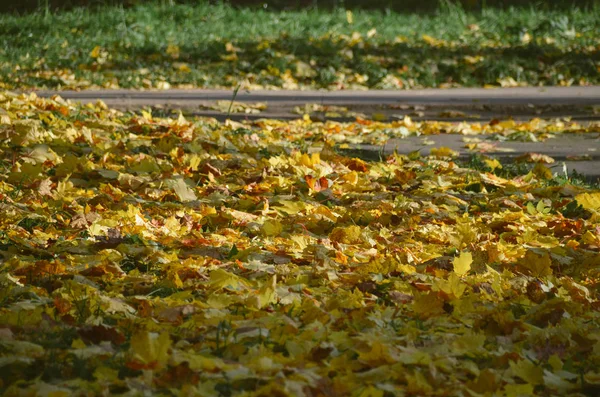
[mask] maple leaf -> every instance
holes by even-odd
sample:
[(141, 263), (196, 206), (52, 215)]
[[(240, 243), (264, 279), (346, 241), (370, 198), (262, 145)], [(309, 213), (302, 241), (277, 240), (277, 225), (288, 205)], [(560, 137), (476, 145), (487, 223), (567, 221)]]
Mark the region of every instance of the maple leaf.
[(549, 156), (537, 153), (526, 153), (524, 154), (519, 156), (515, 158), (515, 162), (519, 162), (540, 163), (551, 164), (555, 162), (555, 160)]
[(305, 175), (304, 178), (309, 188), (310, 189), (316, 192), (320, 192), (328, 188), (330, 184), (328, 179), (324, 177), (322, 177), (318, 178), (318, 179), (311, 175)]
[(471, 263), (472, 265), (473, 259), (471, 253), (467, 252), (463, 252), (453, 260), (453, 267), (454, 271), (457, 275), (462, 276), (466, 274), (471, 268)]
[(132, 360), (128, 364), (129, 367), (140, 369), (159, 369), (167, 365), (171, 343), (169, 334), (165, 332), (161, 333), (141, 332), (131, 337), (130, 348), (132, 355)]
[(275, 219), (269, 219), (264, 222), (262, 226), (263, 233), (267, 236), (271, 237), (272, 236), (276, 236), (280, 235), (283, 229), (282, 223)]
[(514, 375), (524, 380), (533, 386), (544, 383), (543, 373), (543, 369), (539, 366), (526, 359), (525, 360), (513, 361), (509, 362), (511, 369)]
[(332, 230), (329, 237), (331, 240), (347, 244), (353, 244), (358, 243), (362, 241), (361, 234), (362, 231), (360, 227), (352, 225), (347, 227), (337, 227)]
[(247, 301), (250, 306), (255, 308), (260, 309), (264, 307), (269, 304), (277, 302), (277, 278), (274, 274), (270, 279), (265, 282), (255, 295), (251, 295)]
[[(402, 390), (414, 395), (445, 394), (561, 395), (583, 393), (598, 382), (598, 374), (588, 368), (599, 354), (595, 316), (600, 305), (595, 294), (599, 239), (597, 192), (584, 186), (546, 180), (549, 170), (542, 168), (514, 177), (487, 158), (473, 170), (444, 158), (394, 155), (382, 162), (345, 158), (331, 148), (332, 142), (382, 144), (389, 135), (438, 134), (451, 131), (513, 140), (515, 132), (527, 131), (536, 137), (588, 128), (565, 120), (497, 121), (488, 124), (415, 121), (405, 118), (388, 122), (361, 119), (348, 123), (262, 120), (237, 122), (163, 117), (146, 111), (139, 115), (118, 113), (102, 104), (82, 105), (27, 95), (0, 93), (0, 118), (10, 131), (0, 139), (0, 156), (8, 170), (0, 179), (0, 366), (4, 370), (1, 383), (9, 395), (74, 394), (81, 389), (186, 390), (196, 394), (272, 394), (383, 395)], [(282, 369), (295, 375), (278, 379)], [(474, 256), (482, 265), (472, 272)], [(347, 40), (371, 40), (364, 34)]]
[(39, 185), (38, 190), (39, 194), (43, 196), (52, 196), (52, 180), (49, 178), (42, 180)]
[(219, 289), (230, 288), (237, 289), (241, 287), (246, 285), (245, 280), (234, 274), (226, 271), (222, 269), (218, 269), (211, 271), (209, 283), (212, 289), (221, 290)]
[(431, 156), (439, 157), (441, 158), (452, 157), (456, 157), (460, 154), (459, 153), (447, 147), (441, 147), (437, 148), (432, 148), (430, 151)]
[(197, 198), (193, 190), (189, 187), (187, 185), (183, 179), (176, 179), (171, 183), (173, 189), (182, 202), (190, 201), (195, 201)]
[(530, 249), (526, 253), (524, 257), (519, 261), (519, 265), (528, 272), (532, 275), (536, 277), (542, 277), (547, 276), (552, 274), (552, 261), (550, 256), (546, 251), (541, 252)]
[(459, 276), (463, 275), (465, 274), (460, 274), (455, 271), (450, 274), (447, 281), (438, 284), (440, 289), (444, 292), (455, 297), (456, 298), (460, 298), (464, 293), (467, 287), (467, 285), (462, 282)]
[(412, 306), (415, 313), (428, 317), (432, 316), (439, 315), (443, 312), (443, 302), (436, 294), (429, 292), (431, 293), (424, 294), (422, 293), (415, 296)]
[(575, 197), (575, 199), (579, 205), (581, 205), (584, 209), (591, 210), (600, 210), (600, 192), (590, 193), (586, 192), (580, 194)]

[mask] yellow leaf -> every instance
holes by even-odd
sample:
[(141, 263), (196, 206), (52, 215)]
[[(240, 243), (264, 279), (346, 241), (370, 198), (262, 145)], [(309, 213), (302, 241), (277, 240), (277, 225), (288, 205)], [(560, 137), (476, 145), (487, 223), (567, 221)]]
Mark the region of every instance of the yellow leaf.
[(600, 385), (600, 373), (598, 372), (589, 371), (584, 375), (584, 379), (586, 383), (596, 386)]
[(173, 66), (176, 70), (181, 71), (179, 72), (189, 73), (191, 70), (188, 64), (186, 63), (174, 63)]
[(160, 90), (168, 90), (171, 86), (169, 82), (165, 81), (160, 81), (155, 84), (156, 88)]
[(189, 187), (187, 185), (183, 179), (177, 179), (172, 182), (172, 187), (175, 192), (181, 201), (183, 202), (196, 200), (197, 198), (193, 190)]
[(353, 225), (346, 227), (338, 227), (334, 228), (330, 234), (329, 238), (334, 241), (346, 244), (353, 244), (362, 242), (361, 233), (361, 227)]
[(473, 261), (471, 253), (467, 252), (462, 252), (459, 257), (456, 257), (453, 261), (454, 272), (458, 275), (461, 276), (465, 275), (471, 268), (471, 265)]
[(484, 369), (479, 375), (476, 381), (474, 381), (467, 383), (469, 389), (481, 394), (492, 393), (498, 390), (500, 380), (500, 376), (490, 369)]
[(447, 281), (442, 281), (439, 287), (444, 292), (449, 295), (452, 295), (456, 298), (460, 298), (463, 294), (466, 289), (466, 284), (463, 283), (460, 278), (456, 273), (451, 273)]
[(276, 303), (277, 299), (276, 286), (276, 275), (273, 275), (269, 281), (268, 281), (259, 289), (258, 294), (250, 297), (249, 304), (255, 308), (260, 309), (272, 303)]
[(437, 294), (433, 293), (429, 293), (427, 294), (420, 294), (416, 295), (413, 304), (413, 309), (416, 313), (424, 315), (426, 317), (443, 313), (443, 301), (438, 298)]
[(455, 351), (460, 353), (469, 354), (476, 354), (478, 351), (483, 349), (486, 338), (485, 334), (468, 333), (459, 337), (452, 342), (452, 346)]
[(183, 288), (183, 283), (180, 278), (177, 272), (176, 271), (172, 271), (167, 273), (167, 279), (168, 285), (178, 289)]
[(141, 113), (143, 117), (146, 121), (151, 122), (153, 119), (151, 112), (144, 110), (142, 110)]
[(542, 367), (535, 364), (528, 360), (521, 360), (517, 362), (511, 360), (509, 364), (514, 376), (518, 377), (522, 379), (532, 385), (543, 384), (543, 371)]
[(100, 56), (101, 48), (102, 47), (97, 46), (96, 45), (90, 53), (90, 57), (94, 58), (98, 58)]
[(308, 154), (301, 154), (297, 153), (296, 156), (296, 161), (300, 164), (307, 167), (312, 168), (321, 161), (319, 153), (313, 153), (309, 156)]
[(429, 151), (431, 156), (440, 157), (456, 157), (460, 154), (459, 153), (447, 147), (441, 147), (437, 148), (433, 148)]
[(165, 332), (161, 334), (146, 332), (145, 331), (135, 334), (131, 339), (131, 349), (134, 359), (151, 368), (160, 368), (165, 366), (169, 357), (168, 351), (171, 345), (169, 333)]
[(410, 395), (415, 395), (419, 396), (428, 395), (432, 395), (433, 390), (432, 386), (427, 379), (420, 370), (414, 370), (414, 375), (407, 375), (407, 389)]
[(25, 162), (31, 162), (35, 165), (38, 164), (42, 164), (49, 161), (55, 164), (60, 164), (62, 161), (61, 157), (55, 152), (47, 145), (37, 145), (29, 152), (25, 158)]
[(514, 161), (517, 162), (540, 163), (551, 164), (555, 162), (555, 160), (549, 156), (544, 154), (534, 153), (529, 152), (515, 158)]
[(377, 340), (372, 343), (371, 350), (367, 352), (359, 352), (359, 360), (365, 362), (374, 366), (379, 365), (392, 364), (397, 360), (390, 356), (390, 346), (385, 345)]
[(173, 44), (169, 44), (167, 47), (166, 52), (171, 58), (175, 59), (179, 58), (180, 54), (180, 50), (179, 46)]
[(240, 277), (232, 273), (230, 273), (222, 269), (217, 269), (210, 272), (210, 277), (209, 284), (212, 289), (216, 289), (218, 290), (229, 287), (234, 289), (238, 288), (245, 283)]
[(588, 229), (581, 237), (581, 241), (586, 244), (598, 244), (598, 243), (600, 239), (594, 234), (590, 231)]
[(237, 303), (239, 300), (238, 296), (229, 295), (225, 293), (221, 294), (212, 292), (209, 296), (206, 302), (209, 307), (217, 309), (221, 309), (225, 308), (234, 303)]
[(424, 34), (422, 37), (423, 41), (430, 45), (436, 45), (438, 42), (439, 41), (435, 38), (431, 36)]
[(552, 367), (554, 371), (557, 371), (562, 370), (564, 364), (563, 363), (559, 356), (555, 354), (554, 354), (549, 357), (548, 362)]
[(279, 236), (283, 230), (283, 227), (281, 223), (276, 219), (268, 219), (263, 223), (262, 228), (263, 233), (268, 237)]
[(355, 171), (351, 171), (351, 172), (347, 174), (342, 176), (342, 179), (346, 182), (353, 186), (357, 184), (359, 180), (358, 175), (359, 174)]
[(600, 210), (600, 192), (596, 192), (594, 193), (583, 193), (576, 196), (575, 198), (578, 204), (582, 206), (584, 209), (591, 210)]
[(505, 393), (506, 397), (525, 397), (533, 395), (534, 389), (531, 384), (507, 384), (505, 387)]
[(300, 201), (282, 200), (274, 204), (274, 208), (286, 214), (290, 215), (294, 215), (308, 207), (307, 203)]
[(101, 381), (113, 382), (118, 381), (118, 370), (103, 366), (99, 366), (101, 367), (97, 367), (93, 374), (96, 379), (96, 380)]
[(160, 168), (155, 159), (151, 157), (146, 156), (129, 167), (133, 171), (138, 174), (140, 174), (160, 172)]
[(501, 164), (497, 159), (484, 159), (484, 161), (488, 167), (490, 167), (492, 171), (493, 171), (498, 168), (498, 169), (502, 169), (502, 165)]
[(351, 10), (347, 10), (346, 13), (346, 17), (348, 24), (353, 24), (353, 14)]
[(360, 290), (356, 288), (353, 292), (341, 289), (336, 292), (335, 296), (328, 305), (332, 307), (338, 308), (349, 309), (356, 309), (364, 307), (364, 296)]
[(549, 168), (538, 162), (535, 166), (532, 171), (536, 176), (542, 179), (550, 179), (553, 177), (552, 172)]
[(547, 276), (552, 274), (552, 270), (551, 266), (552, 262), (550, 256), (546, 251), (538, 253), (533, 250), (528, 250), (524, 257), (519, 261), (519, 265), (532, 275), (532, 276), (539, 277)]
[(72, 348), (77, 349), (82, 349), (87, 347), (85, 343), (80, 339), (78, 338), (79, 339), (74, 339), (71, 345)]

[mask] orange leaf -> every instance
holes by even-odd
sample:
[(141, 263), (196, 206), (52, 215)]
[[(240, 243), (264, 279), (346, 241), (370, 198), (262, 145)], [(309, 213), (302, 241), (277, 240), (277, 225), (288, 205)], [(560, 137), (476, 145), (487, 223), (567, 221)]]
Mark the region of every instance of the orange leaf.
[(316, 192), (319, 192), (328, 188), (329, 186), (329, 181), (324, 177), (318, 178), (318, 179), (314, 177), (311, 175), (305, 175), (305, 177), (304, 178), (310, 189)]

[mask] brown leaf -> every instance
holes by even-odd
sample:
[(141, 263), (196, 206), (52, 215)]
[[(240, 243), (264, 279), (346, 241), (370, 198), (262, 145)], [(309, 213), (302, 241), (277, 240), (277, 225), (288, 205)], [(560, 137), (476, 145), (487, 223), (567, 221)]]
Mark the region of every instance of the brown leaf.
[(48, 178), (41, 181), (38, 187), (38, 193), (43, 196), (52, 196), (52, 182), (50, 178)]
[(532, 153), (528, 152), (515, 158), (515, 162), (541, 163), (550, 164), (554, 163), (555, 161), (554, 159), (547, 155), (536, 153)]
[(413, 301), (413, 296), (405, 293), (402, 293), (398, 291), (390, 291), (389, 294), (390, 299), (395, 302), (401, 304), (407, 304)]
[(360, 172), (367, 172), (368, 170), (367, 163), (364, 161), (357, 158), (354, 158), (347, 162), (346, 161), (346, 165), (350, 170)]
[(112, 263), (107, 262), (96, 266), (91, 267), (80, 272), (81, 275), (88, 277), (101, 277), (107, 275), (124, 276), (125, 272), (121, 269), (119, 265)]
[(123, 344), (126, 340), (125, 336), (119, 331), (115, 328), (103, 325), (95, 325), (93, 326), (87, 326), (78, 330), (79, 334), (84, 341), (90, 342), (94, 344), (97, 344), (103, 341), (109, 341), (117, 346)]
[(158, 313), (157, 318), (161, 321), (179, 324), (183, 322), (184, 317), (188, 316), (196, 312), (196, 307), (192, 305), (180, 305), (182, 306), (170, 307), (163, 310)]
[(77, 214), (72, 218), (70, 224), (68, 225), (74, 228), (87, 228), (88, 224), (88, 222), (85, 215), (83, 214)]
[(417, 176), (416, 172), (412, 170), (395, 170), (395, 173), (396, 177), (400, 183), (405, 184), (410, 181), (416, 178)]

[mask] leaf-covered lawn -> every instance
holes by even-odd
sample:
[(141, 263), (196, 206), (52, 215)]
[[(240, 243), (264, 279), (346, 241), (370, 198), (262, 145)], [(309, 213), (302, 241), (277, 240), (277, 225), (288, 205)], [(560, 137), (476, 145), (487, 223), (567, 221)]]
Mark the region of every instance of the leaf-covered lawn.
[(111, 395), (416, 396), (543, 395), (596, 395), (600, 389), (600, 192), (555, 177), (541, 163), (525, 174), (509, 173), (492, 159), (482, 158), (477, 169), (460, 167), (439, 150), (436, 157), (398, 156), (370, 163), (336, 154), (334, 144), (380, 141), (385, 134), (458, 132), (506, 134), (526, 130), (540, 137), (584, 128), (570, 122), (497, 123), (473, 126), (401, 121), (387, 124), (362, 120), (353, 123), (257, 121), (251, 124), (210, 120), (160, 119), (148, 114), (124, 114), (99, 105), (79, 106), (63, 101), (4, 93), (0, 95), (0, 155), (4, 171), (0, 174), (0, 389), (8, 396), (39, 395)]
[(172, 4), (149, 1), (131, 8), (112, 6), (94, 10), (78, 9), (53, 13), (41, 12), (22, 15), (0, 15), (0, 86), (6, 89), (45, 88), (109, 88), (226, 87), (233, 88), (240, 84), (247, 88), (325, 88), (330, 89), (355, 88), (399, 89), (421, 87), (548, 85), (579, 85), (600, 84), (600, 7), (575, 6), (564, 10), (541, 8), (512, 8), (504, 10), (488, 7), (479, 12), (469, 12), (451, 4), (434, 12), (403, 14), (393, 12), (304, 9), (295, 11), (267, 11), (199, 1), (195, 4)]

